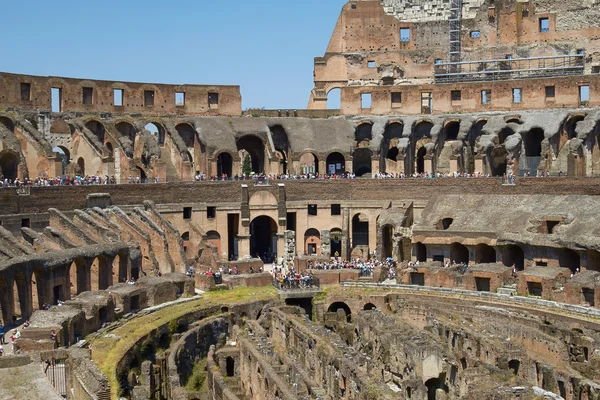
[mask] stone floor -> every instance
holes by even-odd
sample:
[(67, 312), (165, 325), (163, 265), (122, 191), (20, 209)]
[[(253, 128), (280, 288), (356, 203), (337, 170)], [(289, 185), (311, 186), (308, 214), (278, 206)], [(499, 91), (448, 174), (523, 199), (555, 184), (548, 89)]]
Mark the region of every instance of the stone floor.
[(23, 400), (59, 400), (63, 398), (57, 394), (44, 374), (41, 363), (33, 363), (20, 367), (2, 369), (0, 375), (0, 399)]

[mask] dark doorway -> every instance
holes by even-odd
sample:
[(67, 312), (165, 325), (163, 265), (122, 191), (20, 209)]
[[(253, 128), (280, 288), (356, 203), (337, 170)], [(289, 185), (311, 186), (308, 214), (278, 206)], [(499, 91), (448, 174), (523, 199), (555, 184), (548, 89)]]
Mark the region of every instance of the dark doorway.
[(277, 256), (277, 224), (269, 217), (265, 216), (261, 216), (254, 219), (250, 225), (251, 243), (251, 255), (254, 257), (258, 256), (264, 260), (265, 257)]
[(442, 390), (446, 395), (449, 391), (449, 387), (444, 384), (444, 379), (440, 377), (441, 378), (433, 378), (425, 382), (427, 389), (427, 400), (436, 400), (438, 390)]
[(228, 256), (230, 260), (237, 260), (238, 256), (238, 240), (239, 218), (239, 214), (228, 214), (227, 216), (228, 226), (227, 230), (228, 234)]
[(8, 152), (0, 156), (0, 177), (2, 176), (6, 179), (14, 180), (17, 178), (18, 166), (18, 159), (16, 155), (12, 153)]
[(382, 255), (384, 258), (393, 257), (393, 228), (391, 225), (387, 225), (382, 228)]
[(251, 161), (251, 167), (253, 172), (258, 173), (262, 173), (264, 170), (264, 153), (265, 149), (264, 143), (259, 137), (252, 135), (245, 135), (237, 140), (236, 142), (238, 150), (244, 150), (250, 155)]
[(476, 246), (476, 263), (496, 263), (496, 252), (494, 248), (488, 245), (484, 244), (480, 244)]
[(233, 358), (231, 357), (227, 357), (226, 360), (226, 374), (228, 377), (232, 377), (234, 376), (235, 368), (235, 362)]
[(482, 292), (490, 292), (490, 283), (491, 279), (490, 278), (486, 278), (476, 277), (475, 280), (476, 286), (476, 290)]
[(503, 252), (503, 263), (505, 266), (512, 267), (514, 264), (518, 271), (522, 271), (524, 268), (524, 252), (522, 248), (516, 245), (509, 245), (504, 248), (502, 254)]
[(454, 243), (451, 245), (451, 249), (450, 256), (452, 261), (458, 263), (462, 263), (467, 264), (469, 261), (469, 251), (466, 246), (463, 245), (459, 243)]
[(343, 312), (346, 318), (346, 322), (351, 322), (351, 310), (347, 304), (343, 302), (334, 302), (329, 306), (327, 311), (331, 313), (332, 312), (334, 313)]
[(297, 306), (301, 308), (305, 311), (308, 318), (312, 320), (313, 309), (312, 302), (312, 298), (308, 297), (304, 298), (287, 298), (285, 301), (287, 305), (293, 306)]
[(362, 214), (356, 214), (352, 220), (352, 242), (353, 246), (363, 245), (368, 246), (369, 244), (369, 226), (368, 217)]
[(342, 256), (342, 231), (338, 229), (334, 229), (330, 231), (330, 252), (331, 256), (338, 257)]
[(509, 370), (511, 370), (514, 375), (518, 375), (520, 367), (520, 361), (518, 360), (510, 360), (508, 364)]
[(372, 153), (370, 149), (362, 147), (364, 148), (359, 148), (354, 151), (353, 160), (353, 169), (355, 176), (359, 177), (371, 174), (372, 170), (372, 166), (371, 161)]
[(458, 139), (459, 129), (460, 131), (460, 122), (456, 121), (452, 121), (447, 124), (444, 130), (445, 130), (446, 137), (446, 141), (454, 141)]
[(415, 251), (415, 256), (418, 262), (426, 262), (427, 258), (427, 252), (426, 247), (423, 243), (419, 242), (417, 242), (414, 247)]
[(228, 179), (232, 177), (232, 163), (233, 165), (232, 156), (228, 153), (221, 153), (217, 159), (217, 176), (219, 180), (224, 175), (226, 175)]
[[(345, 171), (345, 159), (342, 154), (338, 152), (333, 153), (329, 154), (326, 160), (326, 173), (330, 175), (337, 174), (343, 174)], [(317, 172), (318, 174), (318, 169)]]
[(416, 161), (417, 167), (417, 173), (424, 173), (425, 171), (425, 157), (427, 152), (426, 151), (425, 147), (420, 147), (417, 153), (417, 163)]

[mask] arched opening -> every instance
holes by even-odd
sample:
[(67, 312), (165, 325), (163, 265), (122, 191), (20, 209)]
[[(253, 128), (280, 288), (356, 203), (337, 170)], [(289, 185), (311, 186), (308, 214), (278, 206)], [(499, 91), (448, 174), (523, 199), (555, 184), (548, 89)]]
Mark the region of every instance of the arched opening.
[(384, 136), (381, 142), (381, 148), (380, 153), (383, 157), (380, 161), (380, 171), (392, 173), (397, 172), (397, 166), (394, 164), (390, 164), (388, 160), (396, 163), (399, 153), (399, 142), (401, 137), (402, 137), (404, 125), (399, 122), (394, 122), (387, 125), (384, 132)]
[(263, 259), (271, 259), (277, 257), (277, 224), (273, 219), (267, 216), (258, 216), (250, 223), (250, 233), (251, 237), (250, 240), (251, 256)]
[(176, 129), (180, 137), (181, 137), (187, 148), (194, 148), (194, 146), (196, 135), (196, 130), (188, 123), (181, 123), (176, 125)]
[(441, 222), (440, 226), (441, 230), (448, 230), (453, 223), (453, 218), (445, 218), (441, 220)]
[(510, 267), (514, 265), (518, 271), (522, 271), (524, 268), (524, 253), (523, 249), (519, 246), (515, 245), (509, 245), (504, 247), (502, 250), (503, 265)]
[(101, 122), (94, 120), (89, 120), (85, 125), (85, 127), (91, 131), (97, 138), (100, 143), (104, 145), (105, 137), (105, 133), (106, 131), (104, 126)]
[(187, 249), (189, 248), (189, 243), (190, 237), (189, 232), (185, 232), (181, 235), (181, 239), (183, 243), (183, 248), (185, 253), (187, 253)]
[(534, 128), (527, 133), (525, 137), (524, 143), (525, 147), (525, 155), (528, 157), (541, 157), (542, 147), (542, 142), (544, 139), (544, 133), (543, 129), (539, 128)]
[(450, 257), (453, 262), (460, 263), (468, 264), (469, 260), (469, 251), (467, 247), (459, 243), (454, 242), (456, 243), (452, 243), (450, 251)]
[(458, 136), (460, 131), (460, 121), (452, 121), (448, 123), (447, 123), (444, 129), (444, 130), (446, 141), (454, 141), (458, 140)]
[(317, 229), (311, 228), (305, 231), (304, 238), (304, 251), (306, 255), (317, 255), (321, 253), (320, 249), (321, 241), (320, 233)]
[(85, 160), (81, 157), (80, 157), (77, 162), (77, 171), (80, 176), (85, 176)]
[(426, 149), (423, 145), (423, 147), (420, 147), (417, 153), (416, 168), (416, 172), (420, 174), (425, 172), (425, 157), (427, 153)]
[(478, 244), (476, 247), (476, 252), (475, 263), (496, 263), (496, 252), (494, 248), (488, 245), (484, 244)]
[(376, 310), (377, 308), (374, 304), (370, 303), (366, 303), (363, 308), (363, 310), (367, 311)]
[(585, 119), (585, 115), (571, 115), (567, 120), (565, 124), (565, 129), (567, 136), (569, 140), (577, 137), (576, 128), (577, 124)]
[(432, 378), (425, 382), (425, 386), (427, 387), (427, 400), (437, 400), (437, 395), (438, 391), (442, 391), (446, 395), (449, 391), (448, 385), (445, 385), (444, 380), (441, 376), (440, 378)]
[(348, 323), (351, 322), (351, 310), (347, 304), (343, 302), (333, 302), (328, 308), (328, 312), (333, 313), (337, 313), (338, 315), (342, 314), (346, 317), (345, 318)]
[(114, 148), (111, 142), (106, 142), (106, 145), (105, 145), (108, 150), (109, 154), (113, 154), (114, 150)]
[(382, 229), (382, 257), (387, 259), (393, 257), (393, 225), (385, 225)]
[(300, 164), (300, 172), (303, 174), (319, 174), (318, 161), (318, 157), (313, 153), (307, 152), (302, 155), (299, 160)]
[(359, 143), (364, 140), (372, 141), (372, 124), (370, 123), (363, 123), (359, 125), (358, 125), (355, 130), (355, 140), (358, 144)]
[(219, 233), (217, 231), (211, 230), (206, 233), (207, 239), (208, 242), (217, 247), (217, 255), (221, 255), (221, 237)]
[(372, 151), (365, 147), (361, 148), (357, 148), (354, 152), (353, 157), (353, 170), (354, 174), (358, 177), (369, 175), (369, 178), (372, 170), (371, 157), (372, 159)]
[(520, 361), (518, 360), (510, 360), (508, 364), (509, 371), (510, 369), (514, 375), (518, 375), (520, 366)]
[(120, 122), (115, 125), (116, 128), (121, 134), (122, 135), (126, 137), (133, 143), (135, 142), (136, 130), (136, 128), (131, 124), (127, 122)]
[(331, 256), (338, 257), (340, 257), (342, 253), (342, 233), (341, 229), (335, 228), (331, 230), (330, 231), (330, 252)]
[(514, 134), (514, 132), (511, 128), (507, 127), (504, 127), (498, 134), (498, 143), (499, 145), (503, 145), (506, 141), (508, 137)]
[(573, 273), (580, 268), (580, 257), (578, 253), (570, 249), (565, 249), (559, 250), (559, 266), (565, 268), (569, 268)]
[(165, 131), (162, 125), (155, 123), (151, 122), (145, 125), (145, 129), (151, 134), (155, 136), (157, 136), (159, 145), (164, 145), (165, 141)]
[(145, 171), (140, 167), (136, 167), (138, 171), (141, 183), (145, 183), (147, 179), (147, 175)]
[(356, 214), (352, 220), (352, 243), (353, 247), (360, 246), (369, 246), (369, 223), (368, 216), (364, 214)]
[(341, 89), (339, 88), (334, 88), (329, 91), (327, 95), (327, 109), (340, 109), (341, 107)]
[(164, 333), (159, 337), (158, 346), (161, 349), (168, 349), (170, 344), (171, 339), (169, 334), (168, 333)]
[(252, 172), (257, 173), (264, 173), (264, 154), (265, 148), (264, 143), (259, 137), (252, 135), (246, 135), (236, 140), (237, 150), (244, 150), (250, 155), (251, 161), (251, 166)]
[(290, 149), (290, 145), (287, 133), (282, 125), (276, 125), (269, 128), (273, 144), (276, 154), (279, 159), (279, 163), (281, 167), (279, 170), (280, 173), (287, 174), (288, 164), (287, 166), (288, 154)]
[(61, 161), (62, 167), (62, 175), (64, 175), (66, 171), (68, 165), (70, 161), (70, 152), (65, 147), (61, 146), (55, 146), (57, 147), (53, 147), (52, 151), (56, 154), (57, 154)]
[(224, 175), (228, 178), (232, 178), (233, 163), (233, 159), (231, 155), (226, 152), (222, 152), (217, 158), (217, 175), (219, 179)]
[(18, 156), (14, 153), (9, 151), (5, 151), (0, 157), (0, 177), (14, 181), (17, 177), (18, 173)]
[(414, 246), (414, 254), (416, 258), (416, 261), (422, 262), (426, 262), (427, 258), (427, 254), (426, 245), (420, 242), (416, 242)]
[(226, 358), (226, 375), (229, 377), (233, 377), (235, 372), (235, 362), (233, 358), (233, 357), (230, 356)]
[(345, 173), (345, 158), (341, 153), (337, 152), (333, 152), (327, 156), (326, 163), (327, 173), (331, 175), (336, 174), (341, 174)]
[(5, 125), (3, 126), (11, 132), (14, 132), (15, 127), (14, 123), (10, 118), (4, 117), (0, 117), (0, 124)]
[(397, 158), (399, 154), (399, 149), (396, 147), (391, 147), (388, 151), (386, 155), (386, 158), (391, 160), (393, 161), (397, 161)]

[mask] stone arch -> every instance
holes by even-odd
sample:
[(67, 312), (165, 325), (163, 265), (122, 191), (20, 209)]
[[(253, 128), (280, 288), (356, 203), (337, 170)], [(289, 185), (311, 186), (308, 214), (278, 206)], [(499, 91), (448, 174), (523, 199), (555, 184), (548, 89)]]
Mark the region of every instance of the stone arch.
[(559, 250), (559, 266), (565, 268), (569, 268), (573, 273), (580, 267), (580, 257), (578, 253), (573, 250), (564, 248)]
[(319, 174), (319, 160), (317, 155), (313, 151), (306, 151), (302, 152), (299, 158), (300, 168), (300, 173), (305, 174)]
[(506, 245), (502, 250), (502, 256), (503, 264), (508, 267), (512, 267), (514, 265), (518, 271), (523, 271), (525, 263), (524, 252), (520, 246), (516, 245)]
[(414, 244), (413, 250), (416, 261), (422, 262), (426, 262), (427, 260), (427, 252), (426, 245), (421, 242), (418, 242)]
[(520, 367), (520, 361), (515, 359), (508, 361), (508, 367), (514, 375), (518, 375)]
[(339, 87), (332, 87), (327, 93), (327, 109), (340, 109), (341, 107), (341, 88)]
[(493, 247), (486, 244), (477, 244), (475, 251), (475, 263), (496, 263), (496, 251)]
[(151, 121), (146, 124), (144, 128), (153, 135), (157, 137), (159, 145), (164, 145), (165, 141), (165, 128), (160, 123), (154, 122)]
[(352, 221), (352, 243), (353, 247), (360, 246), (369, 246), (369, 220), (367, 215), (358, 213), (353, 216)]
[(450, 120), (445, 123), (443, 130), (443, 134), (446, 142), (447, 141), (454, 141), (458, 140), (458, 136), (460, 132), (460, 128), (461, 122), (460, 120)]
[(365, 147), (361, 147), (354, 150), (353, 157), (353, 173), (358, 177), (368, 175), (372, 173), (372, 165), (371, 161), (372, 157), (372, 152), (369, 148)]
[(10, 118), (6, 116), (2, 115), (1, 117), (0, 115), (0, 124), (4, 125), (9, 131), (14, 133), (15, 127), (15, 122)]
[(372, 139), (372, 132), (373, 124), (369, 121), (365, 121), (363, 122), (362, 122), (358, 125), (357, 126), (355, 130), (355, 140), (358, 144), (359, 143), (365, 140), (371, 141)]
[(476, 143), (478, 139), (482, 136), (483, 130), (488, 121), (486, 118), (479, 118), (471, 127), (468, 136), (468, 145), (467, 147), (468, 159), (466, 162), (466, 168), (471, 175), (475, 172), (475, 161)]
[(327, 312), (338, 313), (343, 313), (345, 317), (347, 322), (351, 322), (351, 317), (352, 313), (350, 307), (344, 302), (334, 302), (328, 306)]
[(207, 240), (208, 242), (214, 245), (217, 249), (217, 254), (221, 255), (221, 236), (217, 231), (213, 230), (206, 232)]
[(385, 128), (380, 151), (381, 156), (380, 163), (380, 171), (393, 173), (393, 164), (390, 164), (390, 168), (388, 168), (388, 160), (395, 163), (399, 154), (399, 141), (403, 134), (404, 127), (403, 122), (395, 121), (387, 124)]
[(338, 257), (342, 255), (342, 230), (339, 228), (332, 228), (330, 231), (330, 254), (335, 257)]
[(253, 257), (259, 256), (259, 258), (264, 258), (264, 256), (277, 255), (277, 224), (271, 217), (263, 215), (254, 218), (250, 224), (250, 250)]
[(530, 130), (525, 136), (524, 142), (525, 152), (525, 157), (541, 157), (542, 149), (542, 142), (544, 139), (544, 130), (538, 127)]
[(437, 400), (437, 394), (438, 390), (442, 390), (445, 394), (449, 394), (449, 389), (442, 378), (441, 376), (437, 378), (432, 378), (426, 381), (425, 385), (427, 389), (427, 400)]
[(505, 142), (508, 137), (514, 134), (514, 130), (512, 128), (508, 127), (503, 127), (498, 134), (498, 145), (504, 145)]
[(489, 163), (492, 176), (502, 176), (506, 174), (508, 163), (507, 158), (508, 154), (504, 146), (496, 146), (489, 150)]
[(260, 137), (251, 134), (247, 134), (236, 139), (236, 145), (238, 150), (244, 150), (250, 155), (251, 161), (251, 167), (253, 172), (258, 173), (264, 173), (264, 165), (265, 145), (264, 141)]
[(85, 161), (83, 157), (79, 157), (77, 161), (77, 169), (80, 176), (85, 176)]
[(5, 150), (0, 153), (0, 177), (14, 181), (18, 177), (19, 167), (19, 161), (20, 157), (17, 153), (11, 150)]
[[(416, 172), (418, 173), (422, 173), (426, 172), (425, 169), (425, 158), (427, 154), (427, 150), (424, 146), (419, 148), (416, 154)], [(427, 171), (430, 172), (432, 171)]]
[(91, 119), (85, 123), (85, 127), (91, 131), (96, 137), (101, 144), (104, 144), (105, 140), (106, 133), (106, 129), (103, 123), (94, 119)]
[(320, 232), (314, 228), (310, 228), (305, 231), (304, 236), (304, 253), (307, 255), (316, 255), (321, 253), (321, 237)]
[(231, 178), (233, 175), (233, 157), (230, 153), (226, 151), (222, 151), (217, 157), (217, 177), (220, 179), (223, 175), (227, 176), (227, 178)]
[(279, 171), (284, 174), (287, 174), (288, 170), (288, 160), (291, 149), (291, 147), (287, 133), (281, 124), (277, 124), (269, 127), (274, 148), (280, 159), (279, 162), (281, 167)]
[(586, 115), (581, 113), (575, 113), (577, 114), (572, 114), (568, 116), (565, 122), (564, 129), (568, 140), (572, 139), (577, 137), (576, 128), (577, 124), (585, 119)]
[(128, 138), (133, 144), (135, 141), (135, 135), (136, 137), (137, 130), (132, 124), (126, 121), (121, 121), (116, 124), (115, 127), (119, 132), (122, 135)]
[(455, 242), (451, 244), (450, 253), (450, 257), (453, 262), (460, 263), (468, 264), (469, 260), (469, 251), (467, 247), (459, 243)]
[(191, 124), (186, 122), (183, 122), (176, 125), (176, 129), (179, 135), (185, 144), (187, 148), (193, 148), (196, 140), (197, 133)]
[(367, 311), (376, 310), (377, 310), (377, 308), (374, 304), (369, 302), (370, 303), (366, 303), (363, 307), (363, 310)]
[(345, 164), (345, 157), (341, 152), (336, 151), (329, 153), (326, 159), (326, 171), (329, 174), (335, 170), (335, 174), (341, 174), (345, 173), (346, 169)]

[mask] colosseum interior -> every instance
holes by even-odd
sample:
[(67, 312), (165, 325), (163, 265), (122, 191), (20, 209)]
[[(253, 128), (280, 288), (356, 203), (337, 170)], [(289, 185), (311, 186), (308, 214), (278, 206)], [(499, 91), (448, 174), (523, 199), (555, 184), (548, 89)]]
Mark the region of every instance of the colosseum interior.
[[(314, 84), (306, 110), (243, 110), (240, 86), (138, 83), (0, 73), (0, 323), (6, 329), (0, 362), (0, 399), (139, 400), (411, 399), (418, 400), (600, 400), (600, 273), (600, 3), (592, 0), (353, 0), (344, 5), (325, 54), (314, 59)], [(340, 96), (340, 109), (326, 109), (331, 96)]]

